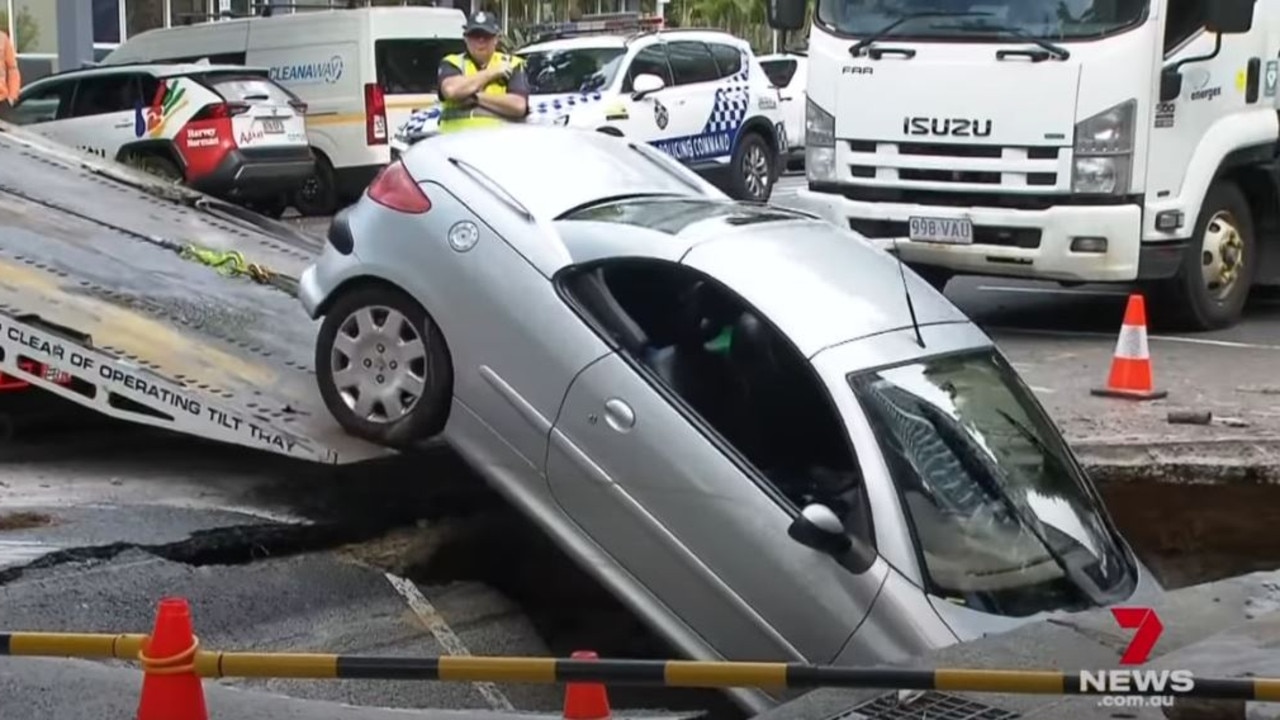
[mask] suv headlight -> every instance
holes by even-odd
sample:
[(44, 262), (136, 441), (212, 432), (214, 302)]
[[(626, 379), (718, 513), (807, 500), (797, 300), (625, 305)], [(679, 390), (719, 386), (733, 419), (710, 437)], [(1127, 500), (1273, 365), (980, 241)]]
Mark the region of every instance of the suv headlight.
[(1130, 99), (1082, 121), (1075, 126), (1074, 156), (1072, 172), (1072, 193), (1121, 195), (1129, 192), (1132, 176), (1134, 140), (1136, 117), (1136, 99)]
[(808, 182), (831, 182), (836, 180), (835, 143), (835, 119), (833, 115), (823, 110), (811, 100), (806, 98), (805, 135), (805, 163)]

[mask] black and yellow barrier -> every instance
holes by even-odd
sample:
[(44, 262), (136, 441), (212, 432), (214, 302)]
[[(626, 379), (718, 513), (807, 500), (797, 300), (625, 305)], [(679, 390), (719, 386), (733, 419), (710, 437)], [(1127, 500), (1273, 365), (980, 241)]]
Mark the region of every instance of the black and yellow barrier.
[[(220, 652), (200, 650), (197, 643), (183, 656), (181, 669), (205, 677), (406, 680), (551, 684), (575, 682), (676, 687), (722, 688), (726, 687), (892, 689), (1059, 695), (1168, 696), (1210, 699), (1280, 701), (1280, 678), (1196, 678), (1180, 687), (1115, 688), (1113, 683), (1102, 689), (1084, 679), (1086, 673), (1023, 670), (863, 668), (792, 663), (676, 661), (603, 659), (591, 660), (527, 657), (447, 656), (439, 657), (367, 657), (329, 654)], [(163, 663), (142, 656), (147, 635), (121, 634), (0, 633), (0, 655), (139, 660), (150, 673), (164, 673)]]

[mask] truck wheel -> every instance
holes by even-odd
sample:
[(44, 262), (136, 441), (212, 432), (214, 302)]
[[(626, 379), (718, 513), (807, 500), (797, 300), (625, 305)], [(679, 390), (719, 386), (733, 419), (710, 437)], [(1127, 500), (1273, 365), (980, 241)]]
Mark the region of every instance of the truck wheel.
[(303, 217), (312, 217), (332, 215), (337, 209), (337, 191), (334, 171), (328, 160), (317, 151), (314, 172), (294, 194), (293, 205)]
[(774, 181), (776, 177), (775, 160), (767, 142), (758, 132), (752, 131), (743, 136), (734, 151), (731, 161), (731, 194), (738, 199), (766, 203), (770, 198)]
[(1205, 331), (1228, 327), (1239, 321), (1254, 278), (1256, 240), (1252, 214), (1247, 199), (1236, 184), (1228, 180), (1218, 180), (1210, 187), (1198, 217), (1187, 253), (1177, 275), (1161, 287), (1164, 298), (1163, 306), (1169, 308), (1172, 322), (1179, 328), (1194, 331)]
[(405, 293), (382, 285), (357, 289), (339, 298), (326, 315), (316, 340), (315, 363), (317, 380), (324, 404), (341, 426), (353, 435), (387, 447), (403, 447), (437, 434), (443, 429), (450, 408), (452, 389), (452, 367), (444, 337), (426, 311)]

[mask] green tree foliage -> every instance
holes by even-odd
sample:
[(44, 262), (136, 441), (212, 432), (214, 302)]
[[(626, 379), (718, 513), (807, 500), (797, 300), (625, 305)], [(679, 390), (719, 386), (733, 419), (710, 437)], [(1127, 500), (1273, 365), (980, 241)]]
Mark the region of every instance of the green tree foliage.
[[(16, 15), (14, 29), (15, 37), (11, 38), (14, 42), (17, 52), (27, 52), (38, 43), (40, 34), (39, 23), (26, 8), (22, 7)], [(7, 10), (0, 10), (0, 30), (7, 32), (9, 27), (9, 19)]]

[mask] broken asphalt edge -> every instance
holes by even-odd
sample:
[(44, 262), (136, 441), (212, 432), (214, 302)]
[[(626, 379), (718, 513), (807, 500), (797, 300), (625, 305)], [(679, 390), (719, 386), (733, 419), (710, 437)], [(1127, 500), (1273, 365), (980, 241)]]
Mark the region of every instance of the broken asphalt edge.
[(1205, 484), (1246, 483), (1255, 484), (1280, 484), (1280, 437), (1224, 437), (1204, 440), (1176, 440), (1135, 437), (1119, 439), (1085, 438), (1068, 438), (1068, 444), (1086, 470), (1095, 480), (1110, 481), (1158, 480), (1167, 482)]

